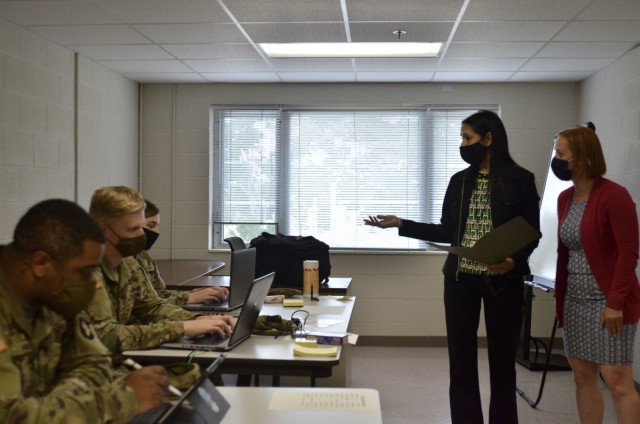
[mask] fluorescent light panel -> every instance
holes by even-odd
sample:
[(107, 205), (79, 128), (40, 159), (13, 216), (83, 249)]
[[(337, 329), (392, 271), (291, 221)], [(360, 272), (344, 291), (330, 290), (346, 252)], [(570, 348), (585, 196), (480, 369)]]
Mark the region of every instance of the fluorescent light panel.
[(351, 42), (347, 43), (335, 42), (333, 43), (260, 43), (259, 45), (270, 58), (301, 58), (308, 57), (323, 58), (388, 58), (411, 57), (437, 57), (443, 43), (399, 42)]

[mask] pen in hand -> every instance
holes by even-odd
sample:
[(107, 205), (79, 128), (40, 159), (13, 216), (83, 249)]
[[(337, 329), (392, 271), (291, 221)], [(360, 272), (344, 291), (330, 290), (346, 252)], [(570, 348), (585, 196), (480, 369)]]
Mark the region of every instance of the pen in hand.
[[(123, 361), (123, 364), (133, 369), (138, 370), (142, 368), (142, 366), (130, 358), (128, 358)], [(168, 388), (169, 392), (170, 392), (174, 395), (182, 397), (183, 395), (181, 391), (172, 385), (169, 385)]]

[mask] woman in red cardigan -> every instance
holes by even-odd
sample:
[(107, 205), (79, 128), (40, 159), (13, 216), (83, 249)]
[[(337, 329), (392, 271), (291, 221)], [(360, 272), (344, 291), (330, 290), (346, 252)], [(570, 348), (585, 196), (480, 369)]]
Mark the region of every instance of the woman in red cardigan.
[(578, 127), (562, 131), (557, 136), (555, 146), (556, 153), (550, 168), (559, 179), (573, 181), (573, 186), (561, 193), (558, 199), (558, 255), (556, 277), (556, 312), (564, 331), (565, 352), (575, 375), (577, 404), (581, 423), (603, 423), (604, 403), (598, 380), (601, 373), (612, 396), (619, 423), (640, 424), (640, 397), (635, 389), (632, 371), (634, 338), (640, 314), (640, 287), (636, 273), (639, 248), (638, 221), (635, 204), (625, 188), (603, 177), (606, 166), (599, 140), (593, 129)]

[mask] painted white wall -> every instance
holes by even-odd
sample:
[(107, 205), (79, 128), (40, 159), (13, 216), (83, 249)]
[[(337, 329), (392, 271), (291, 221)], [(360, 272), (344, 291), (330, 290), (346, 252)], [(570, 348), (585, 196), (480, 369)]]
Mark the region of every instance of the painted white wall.
[[(28, 208), (39, 201), (55, 197), (78, 201), (83, 207), (88, 207), (91, 193), (103, 185), (123, 184), (138, 188), (138, 84), (82, 57), (78, 58), (79, 103), (76, 118), (75, 91), (76, 70), (74, 53), (0, 19), (0, 243), (10, 242), (16, 222)], [(75, 133), (76, 121), (78, 128), (78, 136), (76, 141)], [(76, 149), (79, 154), (76, 168)], [(80, 192), (76, 196), (76, 183)]]
[(93, 192), (102, 186), (123, 185), (138, 189), (138, 138), (138, 84), (102, 66), (83, 57), (78, 56), (78, 166), (77, 175), (79, 204), (88, 209)]
[[(519, 84), (248, 84), (243, 85), (161, 84), (144, 85), (142, 97), (142, 193), (161, 207), (162, 235), (152, 253), (157, 258), (207, 258), (229, 261), (228, 253), (207, 251), (208, 230), (209, 112), (211, 104), (237, 105), (266, 104), (305, 105), (361, 105), (365, 106), (413, 104), (498, 104), (510, 137), (510, 148), (515, 160), (536, 174), (539, 191), (543, 186), (554, 134), (559, 130), (576, 123), (578, 115), (577, 102), (578, 85), (569, 83)], [(441, 266), (444, 256), (435, 253), (405, 254), (332, 254), (332, 275), (353, 277), (351, 292), (358, 297), (351, 328), (356, 334), (380, 336), (445, 336)], [(538, 294), (534, 306), (533, 335), (548, 338), (553, 322), (553, 301), (548, 295)]]
[[(581, 121), (592, 121), (601, 140), (607, 164), (607, 177), (626, 187), (635, 201), (640, 216), (640, 48), (636, 48), (620, 60), (581, 83), (579, 107)], [(640, 330), (636, 335), (635, 344), (634, 379), (640, 382)], [(640, 266), (636, 273), (640, 276)]]
[(28, 208), (38, 201), (48, 197), (59, 197), (73, 200), (74, 189), (73, 118), (74, 57), (72, 52), (49, 42), (29, 32), (20, 29), (0, 19), (0, 115), (0, 242), (6, 242), (12, 239), (13, 229), (19, 218)]

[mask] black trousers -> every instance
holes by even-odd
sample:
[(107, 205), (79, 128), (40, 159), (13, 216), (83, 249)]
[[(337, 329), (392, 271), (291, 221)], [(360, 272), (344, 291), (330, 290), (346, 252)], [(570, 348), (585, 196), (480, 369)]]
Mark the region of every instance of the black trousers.
[(483, 418), (479, 386), (477, 347), (477, 334), (480, 318), (481, 303), (484, 305), (484, 314), (487, 336), (491, 394), (489, 410), (489, 424), (517, 424), (516, 387), (515, 359), (522, 315), (524, 288), (522, 280), (506, 279), (502, 277), (482, 277), (459, 273), (458, 281), (445, 277), (445, 291), (444, 296), (450, 368), (450, 386), (449, 390), (452, 424), (483, 424)]

